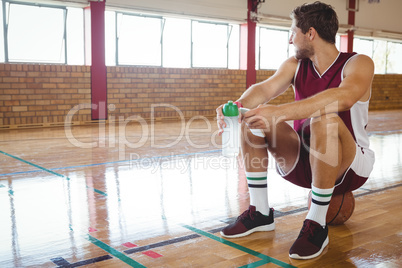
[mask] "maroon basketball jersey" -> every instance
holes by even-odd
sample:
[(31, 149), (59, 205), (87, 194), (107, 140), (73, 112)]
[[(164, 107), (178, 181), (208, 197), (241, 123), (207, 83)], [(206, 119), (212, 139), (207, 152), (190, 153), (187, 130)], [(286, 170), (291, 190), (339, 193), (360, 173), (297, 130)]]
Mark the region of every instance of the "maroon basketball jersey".
[[(357, 53), (343, 53), (341, 52), (331, 66), (321, 75), (318, 72), (310, 59), (304, 59), (299, 61), (293, 85), (295, 93), (295, 99), (296, 101), (305, 99), (325, 90), (329, 88), (335, 88), (339, 86), (343, 78), (343, 70), (345, 65), (350, 58)], [(309, 134), (309, 119), (294, 120), (294, 129), (299, 133), (302, 129), (305, 134)], [(343, 120), (353, 135), (353, 130), (350, 124), (350, 116), (344, 112), (340, 112), (339, 115)]]
[[(368, 121), (368, 114), (369, 100), (365, 101), (357, 101), (349, 110), (337, 113), (343, 121), (355, 140), (356, 144), (356, 154), (354, 159), (348, 170), (354, 171), (353, 180), (349, 179), (350, 184), (348, 189), (356, 189), (364, 183), (372, 171), (375, 160), (375, 152), (369, 148), (370, 143), (366, 128)], [(332, 64), (321, 76), (316, 70), (312, 62), (308, 59), (300, 60), (296, 71), (293, 83), (296, 101), (302, 100), (312, 96), (329, 88), (338, 88), (343, 79), (343, 71), (348, 61), (353, 57), (357, 57), (357, 53), (340, 53)], [(310, 119), (294, 120), (294, 128), (300, 134), (303, 144), (303, 152), (309, 151), (310, 137)], [(300, 173), (294, 176), (288, 175), (287, 179), (295, 184), (300, 185), (300, 178), (311, 178), (311, 174), (306, 176), (302, 175), (312, 171), (301, 165)], [(302, 187), (309, 187), (312, 181), (306, 180), (307, 184)], [(338, 184), (341, 185), (345, 178), (346, 172)], [(304, 157), (308, 158), (310, 154), (305, 154)], [(341, 188), (337, 191), (346, 191)], [(367, 178), (362, 180), (360, 178)]]

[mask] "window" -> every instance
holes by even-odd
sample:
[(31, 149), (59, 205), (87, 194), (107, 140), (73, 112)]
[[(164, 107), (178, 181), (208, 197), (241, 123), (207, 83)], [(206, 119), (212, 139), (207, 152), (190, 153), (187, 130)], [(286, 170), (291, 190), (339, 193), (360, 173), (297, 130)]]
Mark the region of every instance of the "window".
[(402, 43), (387, 41), (370, 39), (354, 38), (354, 49), (357, 53), (364, 54), (372, 58), (375, 64), (375, 74), (396, 73), (402, 73), (402, 64), (400, 60), (398, 60), (402, 58)]
[(402, 73), (402, 61), (401, 63), (402, 55), (402, 43), (390, 42), (388, 42), (387, 65), (387, 73)]
[(106, 11), (105, 15), (106, 65), (134, 65), (157, 66), (175, 68), (226, 68), (239, 69), (239, 50), (240, 40), (239, 25), (235, 25), (226, 23), (217, 23), (200, 21), (185, 19), (150, 16), (140, 16), (140, 15)]
[(3, 28), (4, 30), (3, 21), (3, 4), (0, 0), (0, 62), (4, 62), (5, 61), (4, 48), (4, 35)]
[(162, 29), (164, 21), (161, 17), (149, 17), (133, 15), (129, 14), (117, 13), (117, 61), (117, 65), (138, 65), (161, 66), (162, 34)]
[(79, 8), (72, 8), (68, 7), (67, 10), (67, 64), (72, 65), (84, 65), (84, 26), (83, 13), (83, 9)]
[(240, 65), (240, 25), (230, 24), (229, 44), (228, 51), (229, 58), (228, 61), (228, 68), (231, 69), (239, 69)]
[[(0, 43), (0, 61), (7, 62), (27, 62), (50, 63), (63, 63), (81, 65), (84, 63), (84, 42), (83, 19), (83, 9), (77, 8), (50, 6), (8, 1), (4, 1), (0, 11), (1, 16)], [(6, 24), (3, 26), (3, 17)]]
[(203, 67), (228, 68), (228, 44), (230, 32), (229, 25), (227, 24), (215, 24), (207, 22), (196, 21), (192, 21), (192, 67)]
[(289, 56), (289, 32), (284, 30), (279, 30), (260, 27), (259, 36), (259, 69), (277, 69)]
[(354, 38), (354, 44), (353, 44), (355, 49), (354, 49), (357, 53), (366, 55), (372, 58), (373, 54), (373, 40), (362, 39), (358, 38)]
[(335, 44), (338, 50), (340, 51), (340, 47), (341, 39), (340, 35), (336, 35), (335, 42)]
[(386, 72), (387, 54), (387, 41), (378, 40), (374, 40), (373, 51), (373, 56), (372, 58), (374, 62), (375, 66), (375, 73), (380, 74), (385, 74)]
[[(221, 68), (238, 69), (240, 59), (240, 25), (236, 24), (166, 17), (154, 15), (141, 15), (137, 14), (111, 11), (105, 11), (105, 33), (106, 65), (110, 66), (121, 65), (137, 65), (154, 66), (170, 68)], [(82, 8), (24, 2), (17, 2), (10, 0), (2, 0), (0, 7), (0, 62), (22, 62), (55, 63), (74, 65), (84, 65), (84, 13)], [(294, 46), (289, 44), (289, 31), (273, 26), (267, 26), (256, 29), (256, 69), (277, 69), (283, 61), (295, 54)], [(402, 41), (389, 41), (366, 37), (361, 38), (357, 37), (354, 40), (355, 51), (369, 56), (374, 60), (377, 74), (396, 73), (402, 74), (402, 62), (398, 59), (402, 58)], [(339, 49), (340, 39), (337, 35), (336, 44)]]
[(105, 11), (105, 64), (108, 66), (115, 66), (116, 64), (116, 13), (112, 11)]
[(182, 19), (166, 18), (163, 31), (163, 53), (162, 63), (163, 67), (183, 68), (187, 68), (191, 67), (191, 20)]
[(5, 42), (6, 60), (10, 62), (37, 62), (66, 63), (66, 48), (65, 31), (66, 9), (46, 6), (38, 6), (23, 4), (18, 4), (6, 1), (3, 13), (6, 17), (7, 24), (5, 26), (6, 31)]
[(288, 50), (289, 54), (288, 57), (290, 57), (295, 56), (296, 52), (295, 53), (295, 48), (293, 44), (288, 44), (289, 48)]

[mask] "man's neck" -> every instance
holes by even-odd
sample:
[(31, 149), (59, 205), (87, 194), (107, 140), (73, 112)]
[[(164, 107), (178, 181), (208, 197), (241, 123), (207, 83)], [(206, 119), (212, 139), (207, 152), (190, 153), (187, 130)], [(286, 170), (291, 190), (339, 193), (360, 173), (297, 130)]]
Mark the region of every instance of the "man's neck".
[(315, 53), (314, 54), (310, 59), (313, 63), (316, 69), (319, 73), (321, 75), (332, 65), (338, 56), (339, 55), (339, 51), (337, 50), (336, 46), (331, 44), (331, 45), (324, 46), (319, 49), (315, 49)]

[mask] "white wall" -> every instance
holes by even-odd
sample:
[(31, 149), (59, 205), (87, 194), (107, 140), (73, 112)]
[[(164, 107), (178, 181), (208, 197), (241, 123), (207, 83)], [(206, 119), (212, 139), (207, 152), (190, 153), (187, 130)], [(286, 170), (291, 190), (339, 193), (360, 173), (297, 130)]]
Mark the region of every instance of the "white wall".
[[(129, 9), (135, 11), (164, 14), (177, 14), (181, 16), (228, 20), (239, 22), (245, 22), (247, 15), (247, 0), (106, 0), (106, 5), (107, 9)], [(369, 4), (367, 0), (355, 0), (359, 2), (359, 10), (356, 14), (355, 21), (355, 25), (357, 29), (356, 34), (380, 36), (379, 32), (392, 32), (384, 35), (402, 40), (402, 0), (380, 0), (380, 3)], [(272, 23), (276, 21), (278, 24), (289, 25), (289, 14), (295, 6), (308, 2), (312, 2), (315, 0), (265, 0), (258, 11), (265, 15), (260, 23)], [(348, 12), (346, 9), (346, 4), (349, 0), (321, 0), (332, 5), (337, 12), (340, 24), (344, 26), (341, 30), (345, 30), (348, 20)], [(36, 2), (40, 1), (64, 3), (81, 3), (85, 5), (89, 0), (39, 0), (35, 1), (29, 0), (22, 1)], [(282, 19), (266, 19), (267, 15)]]
[(244, 22), (247, 16), (247, 0), (137, 0), (133, 1), (129, 0), (106, 0), (106, 7), (127, 7), (144, 11), (157, 12), (172, 14), (176, 14), (188, 16), (197, 16), (201, 17), (223, 19)]
[(359, 27), (369, 28), (387, 31), (402, 33), (402, 0), (383, 0), (378, 4), (368, 4), (368, 0), (360, 0), (360, 10), (356, 14), (356, 25)]
[[(359, 2), (359, 10), (355, 16), (355, 26), (359, 28), (375, 30), (379, 30), (402, 33), (402, 0), (380, 0), (380, 3), (369, 4), (367, 0), (355, 0)], [(306, 0), (267, 0), (261, 7), (259, 11), (262, 13), (270, 15), (288, 18), (291, 11), (294, 7), (307, 2), (313, 2)], [(338, 15), (339, 23), (344, 25), (348, 25), (348, 12), (346, 9), (346, 4), (349, 0), (322, 0), (325, 2), (333, 6)]]

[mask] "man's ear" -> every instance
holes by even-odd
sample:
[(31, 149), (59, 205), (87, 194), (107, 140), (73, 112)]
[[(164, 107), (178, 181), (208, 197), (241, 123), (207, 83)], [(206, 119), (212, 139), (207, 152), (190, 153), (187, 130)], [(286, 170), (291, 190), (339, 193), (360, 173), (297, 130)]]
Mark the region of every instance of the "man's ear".
[(310, 27), (308, 32), (308, 36), (311, 42), (316, 36), (317, 34), (317, 31), (312, 27)]

